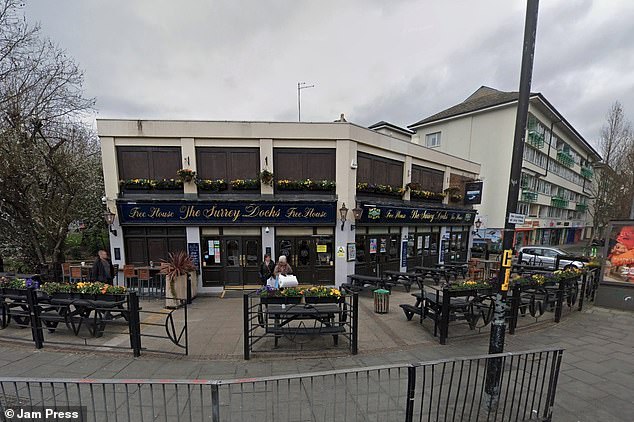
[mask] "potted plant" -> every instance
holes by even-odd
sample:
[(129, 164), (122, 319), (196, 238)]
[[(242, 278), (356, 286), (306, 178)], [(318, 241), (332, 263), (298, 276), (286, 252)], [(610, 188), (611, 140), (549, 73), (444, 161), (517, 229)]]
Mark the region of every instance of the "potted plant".
[(167, 264), (161, 269), (161, 273), (166, 276), (166, 308), (180, 307), (182, 299), (187, 299), (187, 278), (189, 273), (191, 281), (192, 298), (195, 296), (195, 287), (197, 283), (196, 272), (196, 268), (190, 256), (184, 251), (180, 251), (173, 253), (169, 253), (169, 257), (167, 261), (163, 261)]
[(302, 291), (304, 296), (306, 304), (313, 303), (338, 303), (341, 298), (341, 293), (339, 289), (321, 286), (314, 286), (309, 288)]
[(267, 185), (271, 185), (273, 180), (274, 174), (271, 172), (265, 169), (266, 170), (263, 170), (259, 173), (259, 177), (262, 183)]
[(194, 170), (187, 168), (182, 168), (177, 171), (177, 174), (182, 181), (188, 183), (192, 182), (195, 179), (196, 173)]

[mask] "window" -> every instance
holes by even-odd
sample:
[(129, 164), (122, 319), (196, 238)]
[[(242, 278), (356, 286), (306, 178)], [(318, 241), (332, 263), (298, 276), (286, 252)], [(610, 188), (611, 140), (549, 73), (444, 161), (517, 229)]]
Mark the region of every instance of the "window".
[(441, 132), (434, 132), (436, 133), (427, 134), (425, 139), (426, 143), (426, 147), (427, 147), (431, 148), (440, 146), (440, 140)]
[(359, 152), (357, 155), (358, 168), (357, 173), (357, 183), (365, 183), (381, 185), (387, 185), (398, 188), (402, 188), (403, 174), (403, 162), (380, 157), (370, 154)]
[(444, 173), (441, 171), (415, 165), (412, 165), (411, 182), (418, 184), (421, 190), (422, 190), (440, 193), (443, 189), (443, 185)]
[(119, 179), (172, 179), (177, 177), (176, 173), (181, 167), (181, 149), (178, 147), (140, 147), (117, 146), (117, 157), (119, 169)]
[(336, 149), (306, 148), (274, 148), (274, 172), (277, 180), (299, 180), (306, 179), (335, 181), (336, 153)]
[(517, 213), (520, 214), (526, 215), (529, 214), (529, 204), (521, 202), (518, 202)]

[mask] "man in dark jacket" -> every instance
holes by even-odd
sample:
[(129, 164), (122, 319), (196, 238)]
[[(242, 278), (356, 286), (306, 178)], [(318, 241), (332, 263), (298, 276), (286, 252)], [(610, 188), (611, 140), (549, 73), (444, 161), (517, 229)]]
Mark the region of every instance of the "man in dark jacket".
[(106, 283), (111, 284), (115, 275), (113, 265), (108, 257), (108, 253), (104, 250), (99, 250), (98, 257), (95, 261), (93, 265), (91, 274), (94, 280)]

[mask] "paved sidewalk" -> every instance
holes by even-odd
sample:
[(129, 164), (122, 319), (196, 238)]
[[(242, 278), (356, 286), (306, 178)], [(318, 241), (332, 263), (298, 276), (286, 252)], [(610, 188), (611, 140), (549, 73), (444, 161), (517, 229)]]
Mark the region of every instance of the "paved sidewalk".
[[(0, 376), (68, 378), (84, 377), (97, 378), (197, 378), (201, 379), (240, 378), (287, 374), (362, 366), (421, 361), (486, 353), (488, 346), (488, 336), (484, 334), (451, 339), (448, 345), (442, 346), (434, 341), (412, 344), (403, 343), (389, 350), (377, 348), (352, 356), (348, 355), (313, 358), (274, 356), (257, 357), (250, 361), (244, 361), (234, 354), (223, 359), (200, 355), (196, 357), (166, 358), (147, 355), (136, 359), (127, 354), (117, 353), (71, 353), (55, 352), (50, 349), (35, 351), (30, 347), (4, 343), (0, 348)], [(634, 387), (634, 314), (594, 307), (581, 313), (571, 315), (558, 324), (544, 324), (522, 330), (513, 336), (507, 336), (507, 351), (519, 351), (554, 346), (566, 348), (557, 392), (554, 421), (632, 421), (634, 417), (634, 405), (631, 398)], [(395, 308), (392, 313), (396, 319), (399, 310)], [(415, 322), (408, 323), (417, 326)]]

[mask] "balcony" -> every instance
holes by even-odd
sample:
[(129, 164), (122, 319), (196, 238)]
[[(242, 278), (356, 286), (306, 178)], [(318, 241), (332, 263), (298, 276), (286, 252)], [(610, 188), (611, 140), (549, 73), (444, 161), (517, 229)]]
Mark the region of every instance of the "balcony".
[(574, 160), (571, 154), (568, 152), (562, 150), (557, 152), (557, 160), (563, 165), (568, 167), (572, 167), (574, 164)]
[(541, 149), (544, 145), (545, 144), (544, 139), (544, 135), (541, 134), (535, 130), (529, 130), (528, 132), (528, 136), (526, 140), (527, 143), (532, 146), (538, 149)]
[(556, 208), (568, 208), (569, 202), (569, 201), (561, 197), (555, 196), (554, 195), (551, 199), (551, 205)]
[(528, 192), (524, 191), (526, 192), (522, 192), (522, 202), (533, 203), (537, 201), (538, 197), (538, 193), (534, 192)]
[(583, 212), (587, 211), (588, 207), (588, 204), (581, 203), (577, 203), (576, 206), (576, 211), (579, 212)]
[(581, 176), (587, 179), (591, 179), (593, 176), (593, 171), (591, 167), (582, 167), (581, 170)]

